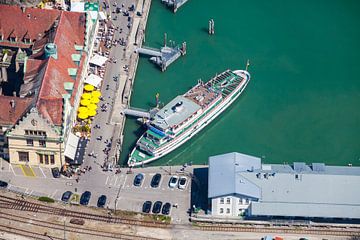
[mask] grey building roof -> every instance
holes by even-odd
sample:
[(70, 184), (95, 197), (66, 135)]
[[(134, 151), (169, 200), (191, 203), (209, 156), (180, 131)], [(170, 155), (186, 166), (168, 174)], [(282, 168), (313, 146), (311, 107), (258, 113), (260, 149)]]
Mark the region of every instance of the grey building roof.
[[(211, 193), (220, 187), (214, 184), (214, 182), (222, 181), (222, 175), (226, 180), (226, 185), (231, 185), (231, 180), (235, 186), (239, 177), (247, 180), (245, 188), (240, 187), (236, 189), (236, 193), (240, 195), (245, 195), (249, 193), (248, 188), (259, 188), (260, 190), (258, 201), (252, 201), (250, 208), (250, 214), (260, 216), (286, 216), (340, 218), (360, 218), (360, 167), (328, 166), (321, 163), (314, 163), (310, 165), (303, 163), (294, 163), (293, 165), (273, 164), (264, 164), (259, 167), (259, 163), (255, 162), (252, 169), (249, 163), (249, 158), (240, 157), (240, 161), (247, 163), (247, 168), (234, 174), (231, 168), (231, 156), (226, 154), (209, 158), (219, 160), (215, 165), (213, 161), (209, 161), (209, 198), (218, 196)], [(234, 193), (230, 188), (224, 186), (223, 195)], [(229, 166), (219, 166), (221, 163)], [(222, 172), (220, 176), (216, 171)], [(229, 159), (221, 159), (221, 156)]]
[(178, 96), (175, 98), (166, 105), (157, 113), (152, 121), (153, 124), (164, 130), (172, 126), (180, 124), (182, 122), (189, 117), (194, 113), (198, 111), (201, 107), (197, 104), (189, 99), (184, 97), (185, 96)]
[(209, 158), (209, 180), (208, 197), (211, 198), (222, 196), (237, 194), (253, 198), (260, 198), (260, 188), (239, 174), (238, 173), (246, 171), (251, 171), (255, 169), (259, 169), (261, 166), (261, 159), (256, 157), (251, 156), (233, 152), (235, 153), (222, 154), (224, 155), (213, 156)]

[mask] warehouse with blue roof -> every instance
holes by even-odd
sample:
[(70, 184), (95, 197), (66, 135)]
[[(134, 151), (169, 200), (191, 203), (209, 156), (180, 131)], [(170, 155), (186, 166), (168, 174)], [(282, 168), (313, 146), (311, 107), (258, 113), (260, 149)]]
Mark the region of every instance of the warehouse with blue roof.
[(360, 219), (360, 167), (346, 166), (328, 166), (323, 163), (315, 163), (308, 165), (301, 162), (296, 162), (291, 165), (285, 164), (262, 164), (260, 158), (236, 152), (209, 157), (208, 196), (211, 205), (211, 214), (215, 216), (232, 217), (242, 216), (246, 218), (271, 218), (334, 219), (345, 220)]

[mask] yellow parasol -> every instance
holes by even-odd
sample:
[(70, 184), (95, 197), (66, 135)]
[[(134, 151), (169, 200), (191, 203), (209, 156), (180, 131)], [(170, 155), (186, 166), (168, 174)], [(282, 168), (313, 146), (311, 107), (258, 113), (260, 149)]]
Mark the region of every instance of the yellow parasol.
[(78, 112), (87, 112), (88, 111), (87, 107), (79, 107), (78, 110)]
[(80, 112), (78, 115), (78, 118), (81, 119), (86, 119), (90, 116), (88, 114), (84, 112)]
[(84, 87), (85, 90), (88, 91), (93, 91), (94, 90), (94, 86), (89, 84), (86, 84)]
[(96, 104), (100, 101), (99, 98), (95, 97), (92, 97), (90, 100), (91, 103)]
[(92, 103), (88, 105), (87, 104), (87, 109), (92, 110), (96, 110), (97, 109), (97, 105)]
[(90, 104), (90, 100), (86, 99), (82, 99), (80, 102), (81, 105), (86, 106)]
[(91, 94), (89, 93), (83, 93), (82, 95), (82, 99), (90, 99), (91, 98)]
[(93, 97), (99, 98), (101, 96), (101, 92), (97, 90), (94, 91), (93, 90), (91, 94), (92, 96)]
[(91, 117), (96, 115), (96, 110), (90, 109), (89, 108), (88, 115)]

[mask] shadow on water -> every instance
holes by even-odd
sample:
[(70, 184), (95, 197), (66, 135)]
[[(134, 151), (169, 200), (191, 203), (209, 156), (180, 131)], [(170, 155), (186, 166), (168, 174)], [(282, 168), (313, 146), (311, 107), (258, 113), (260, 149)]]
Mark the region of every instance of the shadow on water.
[(191, 205), (192, 211), (194, 206), (196, 207), (194, 208), (201, 208), (205, 213), (208, 208), (208, 197), (207, 199), (208, 191), (208, 167), (204, 167), (202, 168), (198, 168), (194, 169), (193, 174), (193, 178), (191, 182), (191, 190), (192, 188), (191, 195)]
[(209, 33), (209, 29), (205, 27), (202, 27), (201, 30), (202, 32)]

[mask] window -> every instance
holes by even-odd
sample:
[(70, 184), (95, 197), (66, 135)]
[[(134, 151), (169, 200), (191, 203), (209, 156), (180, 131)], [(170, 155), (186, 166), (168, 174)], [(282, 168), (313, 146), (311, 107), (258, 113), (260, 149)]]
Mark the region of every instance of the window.
[(31, 43), (30, 39), (28, 38), (24, 38), (24, 43), (28, 43), (27, 44)]
[(28, 162), (29, 160), (29, 153), (27, 152), (18, 152), (19, 160), (20, 161), (24, 162)]
[(29, 135), (29, 130), (25, 130), (25, 135)]
[(12, 42), (16, 42), (16, 37), (10, 37), (10, 41)]
[(55, 164), (55, 162), (54, 155), (50, 155), (50, 162), (51, 164)]
[(224, 204), (224, 198), (220, 198), (220, 204)]
[(49, 156), (48, 155), (44, 155), (45, 157), (45, 164), (48, 165), (49, 163)]
[(225, 199), (227, 200), (227, 204), (230, 204), (230, 198)]
[(27, 146), (33, 146), (33, 140), (31, 139), (26, 139), (26, 142)]
[(46, 147), (46, 141), (44, 140), (39, 140), (39, 146), (44, 147)]
[(37, 155), (39, 156), (39, 160), (40, 164), (43, 164), (44, 163), (44, 159), (42, 158), (44, 158), (42, 154)]
[(230, 208), (227, 208), (226, 213), (229, 214), (230, 214)]
[(242, 200), (243, 199), (239, 198), (239, 204), (242, 204)]
[(222, 207), (221, 209), (220, 207), (220, 214), (222, 214), (224, 212)]

